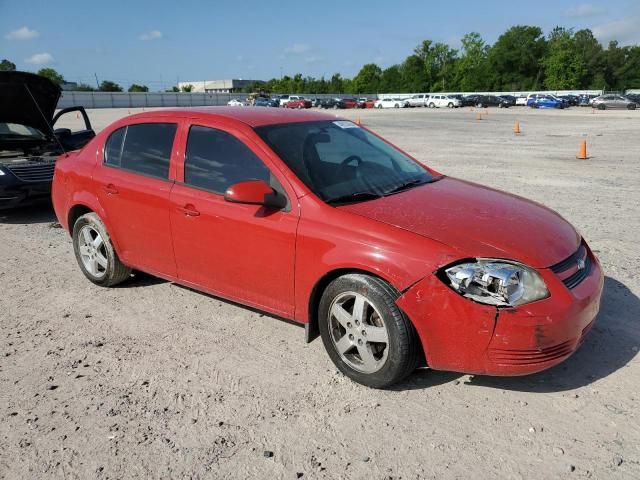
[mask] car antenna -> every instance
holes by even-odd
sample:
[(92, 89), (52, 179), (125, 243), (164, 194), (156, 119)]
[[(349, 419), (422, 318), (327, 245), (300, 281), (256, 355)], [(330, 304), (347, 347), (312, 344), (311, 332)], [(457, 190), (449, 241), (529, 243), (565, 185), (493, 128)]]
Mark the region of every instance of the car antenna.
[(38, 110), (43, 119), (50, 129), (51, 133), (61, 149), (66, 158), (68, 154), (57, 136), (56, 136), (52, 126), (49, 122), (39, 106), (28, 86), (29, 85), (23, 84), (29, 94), (34, 104)]

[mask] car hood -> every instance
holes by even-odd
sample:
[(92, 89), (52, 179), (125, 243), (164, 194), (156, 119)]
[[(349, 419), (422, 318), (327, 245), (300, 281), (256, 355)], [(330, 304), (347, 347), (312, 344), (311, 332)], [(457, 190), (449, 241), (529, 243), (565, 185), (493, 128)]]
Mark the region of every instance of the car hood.
[(50, 132), (50, 127), (61, 92), (61, 88), (47, 78), (27, 72), (3, 71), (0, 74), (0, 123), (11, 123), (20, 124), (35, 128), (48, 136)]
[(485, 257), (510, 259), (538, 268), (548, 267), (565, 259), (576, 251), (579, 245), (580, 237), (573, 227), (557, 213), (541, 205), (517, 196), (472, 183), (444, 176), (438, 181), (420, 186), (407, 191), (378, 199), (339, 207), (352, 213), (404, 229), (445, 244), (458, 250), (461, 257)]

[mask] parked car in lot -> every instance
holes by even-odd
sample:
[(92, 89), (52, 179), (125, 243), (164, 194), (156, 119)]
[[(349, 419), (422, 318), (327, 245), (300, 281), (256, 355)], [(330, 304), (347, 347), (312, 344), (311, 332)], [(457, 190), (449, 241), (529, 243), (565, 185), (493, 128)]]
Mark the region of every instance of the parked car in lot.
[(498, 96), (508, 102), (510, 106), (515, 106), (517, 98), (515, 96), (509, 95), (500, 95)]
[(57, 160), (52, 200), (59, 223), (70, 233), (78, 267), (89, 281), (108, 288), (128, 280), (134, 271), (141, 271), (303, 324), (309, 342), (319, 334), (330, 358), (343, 373), (355, 381), (373, 387), (387, 387), (407, 376), (417, 365), (482, 375), (520, 375), (541, 371), (564, 361), (581, 346), (598, 312), (604, 276), (598, 260), (580, 234), (558, 214), (538, 204), (513, 195), (440, 174), (422, 164), (367, 129), (319, 112), (246, 108), (205, 107), (161, 110), (126, 117), (107, 127), (80, 152)]
[(475, 94), (471, 94), (469, 95), (465, 95), (461, 100), (461, 106), (466, 107), (475, 107), (477, 102), (477, 99), (482, 96), (481, 95)]
[(429, 96), (431, 96), (428, 94), (416, 94), (407, 99), (408, 105), (410, 107), (424, 107), (428, 105)]
[(328, 98), (330, 99), (325, 99), (321, 102), (320, 107), (324, 109), (339, 109), (354, 108), (352, 107), (347, 107), (347, 103), (345, 103), (344, 99), (338, 98)]
[(385, 98), (376, 100), (374, 106), (379, 109), (386, 108), (404, 108), (408, 107), (408, 102), (406, 99), (398, 98)]
[(359, 98), (357, 102), (357, 108), (364, 109), (374, 108), (375, 104), (375, 100), (370, 99), (366, 98)]
[(498, 96), (494, 95), (478, 95), (475, 99), (475, 106), (479, 108), (490, 107), (508, 108), (511, 106), (510, 102)]
[(633, 101), (621, 95), (617, 94), (606, 94), (601, 96), (594, 98), (592, 102), (592, 106), (600, 110), (611, 109), (623, 109), (634, 110), (637, 108), (637, 104)]
[(640, 94), (632, 93), (625, 94), (626, 99), (627, 98), (638, 105), (640, 104)]
[(563, 100), (556, 97), (552, 95), (546, 94), (533, 94), (528, 97), (527, 104), (529, 107), (536, 108), (553, 108), (562, 109), (566, 108), (566, 104)]
[(256, 98), (254, 102), (254, 106), (258, 107), (279, 107), (279, 101), (276, 99), (261, 97), (257, 98)]
[(527, 104), (527, 97), (525, 96), (518, 96), (517, 98), (516, 96), (515, 105), (518, 106), (526, 106)]
[(578, 96), (569, 94), (567, 95), (558, 95), (557, 98), (561, 99), (564, 103), (566, 107), (571, 106), (578, 106), (579, 104), (579, 100)]
[[(57, 157), (64, 152), (73, 155), (95, 136), (88, 117), (83, 107), (71, 107), (55, 112), (61, 92), (60, 88), (49, 79), (31, 73), (14, 71), (1, 71), (0, 76), (0, 210), (50, 200), (51, 184)], [(82, 117), (85, 126), (78, 131), (54, 127), (60, 118), (73, 112)]]
[(429, 95), (427, 102), (428, 107), (433, 108), (439, 108), (443, 107), (452, 108), (457, 108), (462, 106), (462, 102), (457, 98), (452, 96), (440, 94)]
[(287, 102), (285, 106), (286, 108), (295, 109), (304, 109), (311, 108), (312, 106), (312, 102), (302, 97), (297, 97), (293, 99), (290, 98), (288, 102)]
[(235, 98), (233, 99), (232, 99), (227, 102), (227, 106), (238, 107), (243, 107), (245, 106), (245, 102), (236, 98)]

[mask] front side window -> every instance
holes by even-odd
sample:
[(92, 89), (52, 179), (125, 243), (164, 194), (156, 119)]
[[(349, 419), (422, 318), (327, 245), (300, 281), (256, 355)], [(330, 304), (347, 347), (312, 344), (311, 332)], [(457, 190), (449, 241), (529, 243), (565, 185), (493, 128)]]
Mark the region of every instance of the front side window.
[(258, 134), (291, 169), (315, 194), (328, 203), (336, 204), (392, 194), (433, 180), (433, 176), (423, 167), (392, 146), (366, 130), (349, 121), (334, 121), (308, 122), (265, 126), (254, 129)]
[(104, 159), (105, 164), (142, 174), (163, 179), (168, 179), (170, 160), (177, 124), (171, 123), (148, 123), (146, 124), (135, 124), (120, 128), (112, 133), (105, 144)]
[(241, 181), (250, 180), (262, 180), (271, 184), (271, 172), (258, 157), (240, 140), (226, 132), (211, 128), (199, 126), (191, 126), (188, 136), (184, 172), (184, 183), (196, 187), (222, 194), (232, 185)]

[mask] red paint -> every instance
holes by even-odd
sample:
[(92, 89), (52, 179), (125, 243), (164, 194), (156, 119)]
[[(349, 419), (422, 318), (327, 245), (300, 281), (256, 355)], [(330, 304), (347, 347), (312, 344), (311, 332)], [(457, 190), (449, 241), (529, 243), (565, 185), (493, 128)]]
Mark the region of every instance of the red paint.
[(290, 100), (285, 106), (286, 108), (293, 109), (307, 109), (312, 107), (312, 103), (310, 100), (302, 99), (298, 99), (294, 100)]
[[(105, 223), (120, 259), (132, 267), (303, 323), (309, 322), (310, 299), (320, 279), (339, 270), (361, 270), (383, 278), (402, 293), (397, 302), (413, 322), (431, 368), (472, 373), (512, 375), (536, 372), (561, 362), (578, 348), (598, 311), (604, 276), (594, 254), (588, 251), (593, 264), (589, 275), (576, 287), (569, 290), (549, 267), (567, 258), (577, 249), (581, 239), (570, 224), (547, 208), (515, 196), (459, 180), (448, 178), (377, 200), (335, 208), (319, 200), (260, 139), (251, 127), (301, 121), (335, 120), (335, 117), (316, 112), (281, 109), (234, 109), (210, 107), (149, 112), (124, 118), (105, 129), (79, 153), (58, 159), (53, 186), (54, 207), (61, 224), (70, 231), (68, 219), (73, 208), (80, 205), (96, 212)], [(262, 182), (235, 184), (225, 196), (183, 185), (184, 154), (188, 129), (193, 124), (221, 129), (241, 140), (262, 160), (282, 186), (290, 203), (288, 209), (276, 210), (255, 203), (269, 193)], [(434, 273), (457, 260), (481, 256), (516, 260), (537, 269), (551, 293), (549, 298), (519, 307), (498, 309), (463, 298), (442, 282)], [(103, 165), (103, 146), (110, 133), (126, 124), (171, 121), (180, 124), (172, 150), (169, 179), (159, 180)]]

